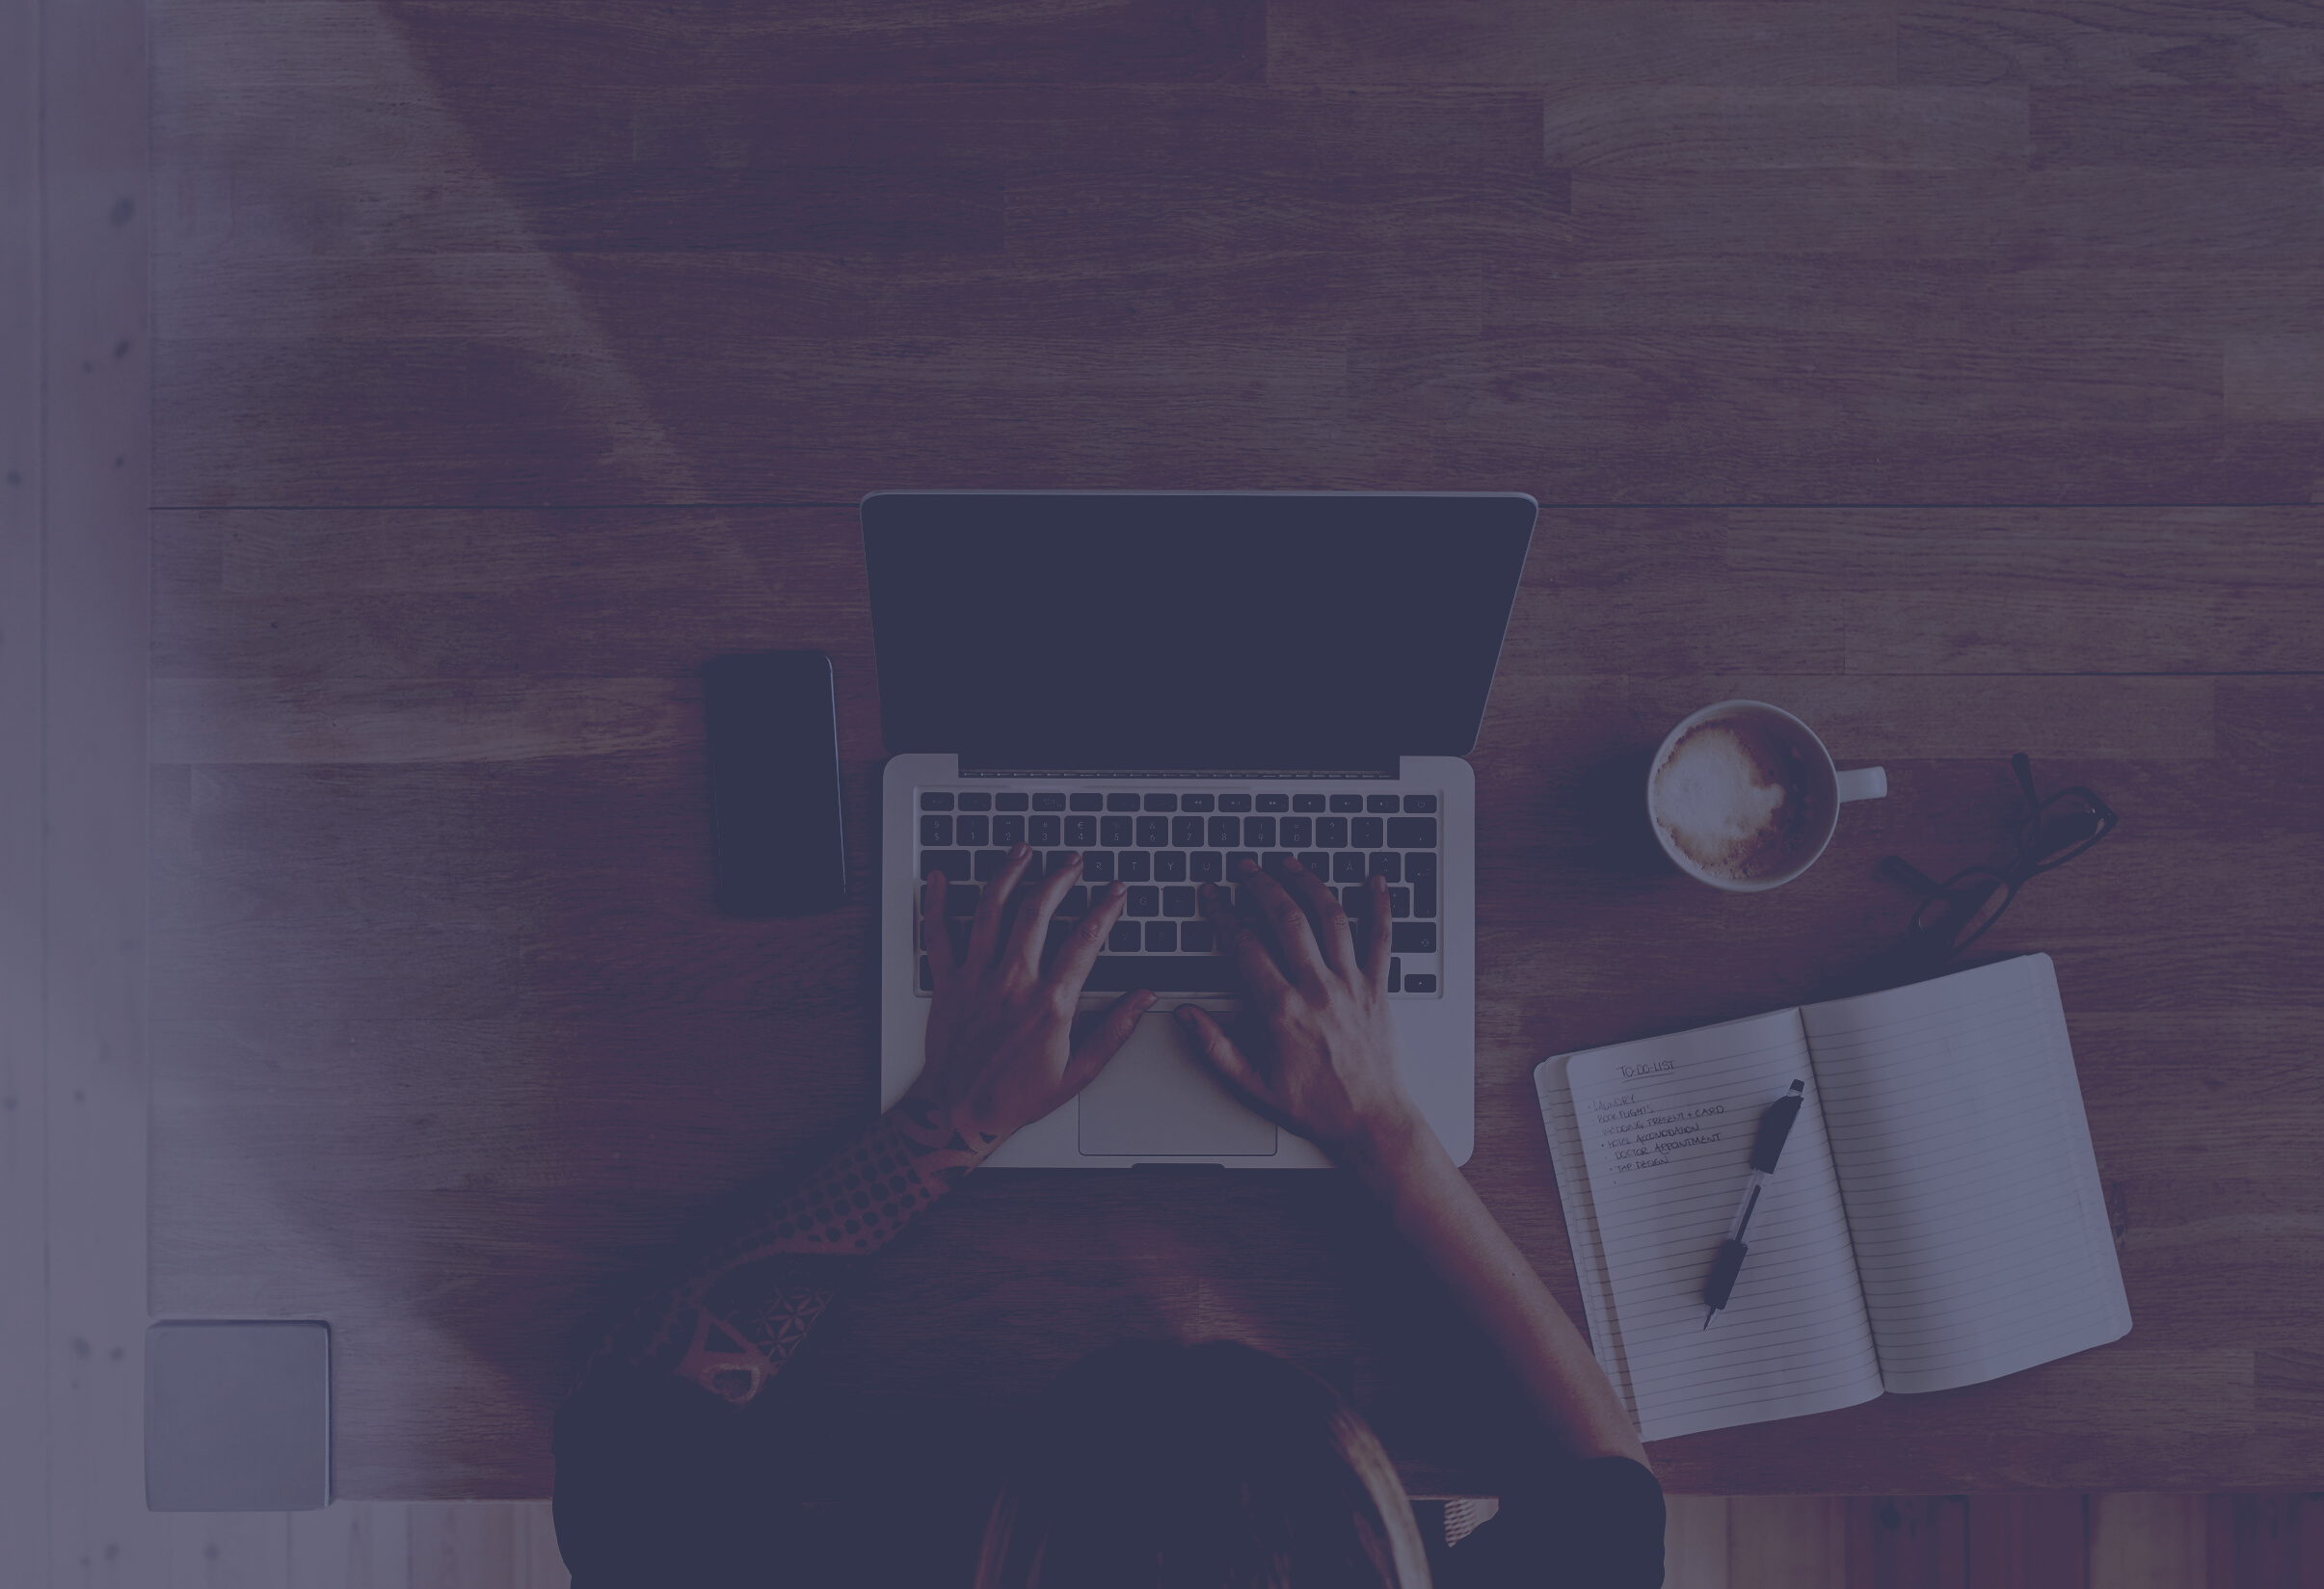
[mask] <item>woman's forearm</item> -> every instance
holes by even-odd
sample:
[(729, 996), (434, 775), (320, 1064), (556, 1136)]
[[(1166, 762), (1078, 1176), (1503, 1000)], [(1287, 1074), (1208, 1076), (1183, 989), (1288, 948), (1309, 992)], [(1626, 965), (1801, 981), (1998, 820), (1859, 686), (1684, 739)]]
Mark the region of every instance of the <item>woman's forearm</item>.
[(1426, 1120), (1416, 1114), (1380, 1126), (1343, 1152), (1340, 1159), (1387, 1204), (1395, 1228), (1416, 1248), (1500, 1350), (1542, 1417), (1578, 1456), (1620, 1455), (1651, 1469), (1636, 1427), (1582, 1335), (1459, 1172)]

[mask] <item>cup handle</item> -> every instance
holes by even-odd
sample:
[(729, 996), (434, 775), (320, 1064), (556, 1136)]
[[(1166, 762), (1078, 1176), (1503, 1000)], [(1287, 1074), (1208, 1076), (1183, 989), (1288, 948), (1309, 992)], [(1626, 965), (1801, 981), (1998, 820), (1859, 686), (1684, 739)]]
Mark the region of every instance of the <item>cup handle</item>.
[(1842, 803), (1863, 799), (1884, 797), (1888, 791), (1884, 769), (1873, 767), (1836, 771), (1837, 800)]

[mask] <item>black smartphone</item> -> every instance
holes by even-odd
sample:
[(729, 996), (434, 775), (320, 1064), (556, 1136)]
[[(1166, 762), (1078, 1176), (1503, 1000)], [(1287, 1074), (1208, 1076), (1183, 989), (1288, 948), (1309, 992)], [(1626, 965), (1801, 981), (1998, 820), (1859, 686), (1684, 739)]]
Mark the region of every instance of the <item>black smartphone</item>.
[(715, 656), (703, 670), (715, 902), (726, 914), (743, 917), (794, 916), (827, 913), (846, 902), (846, 884), (833, 666), (821, 651), (766, 651)]

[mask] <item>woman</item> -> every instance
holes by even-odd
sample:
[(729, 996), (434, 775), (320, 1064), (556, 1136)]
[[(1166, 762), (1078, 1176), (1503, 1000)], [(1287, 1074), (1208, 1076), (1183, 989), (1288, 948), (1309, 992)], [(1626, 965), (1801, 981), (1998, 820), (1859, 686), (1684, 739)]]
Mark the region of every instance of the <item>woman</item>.
[(1266, 1118), (1317, 1143), (1386, 1200), (1395, 1221), (1509, 1359), (1544, 1429), (1503, 1482), (1502, 1511), (1455, 1547), (1423, 1530), (1376, 1435), (1336, 1390), (1294, 1364), (1236, 1342), (1123, 1342), (1069, 1368), (992, 1454), (995, 1486), (958, 1485), (961, 1448), (852, 1408), (824, 1407), (833, 1434), (888, 1476), (879, 1494), (839, 1496), (819, 1514), (786, 1500), (843, 1463), (828, 1448), (802, 1453), (781, 1431), (821, 1424), (788, 1398), (777, 1377), (847, 1272), (970, 1173), (1010, 1134), (1070, 1100), (1122, 1046), (1153, 994), (1126, 993), (1075, 1042), (1072, 1018), (1082, 984), (1124, 902), (1119, 885), (1097, 900), (1044, 970), (1049, 923), (1081, 871), (1075, 856), (1008, 913), (1030, 858), (1022, 845), (981, 898), (960, 956), (943, 930), (945, 877), (931, 873), (923, 899), (933, 983), (926, 1067), (904, 1099), (774, 1207), (740, 1227), (608, 1333), (556, 1417), (556, 1532), (575, 1587), (871, 1584), (949, 1589), (1407, 1589), (1525, 1584), (1652, 1589), (1662, 1582), (1663, 1496), (1620, 1403), (1569, 1321), (1483, 1209), (1402, 1089), (1386, 995), (1388, 920), (1384, 879), (1374, 878), (1365, 955), (1332, 891), (1288, 861), (1282, 882), (1245, 866), (1242, 903), (1206, 885), (1202, 904), (1247, 978), (1255, 1020), (1241, 1045), (1196, 1005), (1178, 1012), (1192, 1044), (1221, 1082)]

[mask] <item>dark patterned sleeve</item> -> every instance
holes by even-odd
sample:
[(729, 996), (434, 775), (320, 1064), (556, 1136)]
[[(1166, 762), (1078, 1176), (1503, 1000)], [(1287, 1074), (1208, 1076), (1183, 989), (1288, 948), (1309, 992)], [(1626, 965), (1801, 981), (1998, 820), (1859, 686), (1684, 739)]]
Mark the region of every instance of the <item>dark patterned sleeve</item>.
[(1659, 1589), (1664, 1582), (1665, 1501), (1661, 1484), (1649, 1470), (1626, 1456), (1561, 1459), (1531, 1465), (1502, 1487), (1499, 1511), (1445, 1553), (1447, 1571), (1437, 1576), (1435, 1589)]

